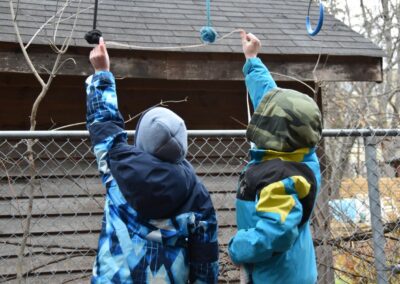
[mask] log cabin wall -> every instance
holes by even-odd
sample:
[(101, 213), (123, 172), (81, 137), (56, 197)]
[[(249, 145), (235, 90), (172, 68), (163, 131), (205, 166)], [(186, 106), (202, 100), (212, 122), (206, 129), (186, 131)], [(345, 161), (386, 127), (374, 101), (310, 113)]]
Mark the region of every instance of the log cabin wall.
[[(247, 123), (246, 91), (244, 81), (192, 81), (133, 79), (122, 79), (116, 81), (120, 111), (126, 119), (139, 113), (146, 109), (163, 101), (174, 100), (184, 100), (187, 96), (187, 102), (171, 103), (167, 106), (184, 118), (188, 129), (244, 129), (243, 124)], [(58, 76), (54, 81), (48, 93), (39, 108), (37, 129), (46, 130), (74, 123), (85, 121), (86, 97), (84, 86), (85, 77), (71, 76)], [(0, 73), (0, 87), (2, 91), (2, 103), (0, 107), (0, 130), (29, 130), (29, 115), (34, 99), (41, 90), (32, 75), (24, 74), (12, 74)], [(286, 81), (282, 82), (277, 81), (279, 86), (285, 88), (292, 88), (312, 95), (310, 90), (300, 83)], [(127, 129), (134, 129), (137, 120), (126, 125)], [(80, 126), (69, 129), (85, 129), (85, 126)], [(313, 88), (315, 84), (307, 83)]]

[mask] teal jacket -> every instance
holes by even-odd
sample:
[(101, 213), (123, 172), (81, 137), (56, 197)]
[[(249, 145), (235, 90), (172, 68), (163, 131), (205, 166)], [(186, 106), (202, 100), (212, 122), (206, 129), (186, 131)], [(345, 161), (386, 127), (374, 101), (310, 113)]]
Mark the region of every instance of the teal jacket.
[[(315, 147), (302, 147), (289, 152), (265, 148), (254, 148), (250, 150), (251, 161), (245, 168), (241, 175), (238, 186), (236, 206), (238, 231), (229, 244), (229, 253), (234, 263), (244, 265), (250, 282), (256, 284), (280, 283), (285, 284), (297, 283), (306, 284), (314, 284), (317, 280), (317, 272), (315, 254), (309, 224), (309, 220), (321, 182), (319, 163), (315, 151)], [(254, 108), (258, 108), (269, 93), (277, 87), (268, 70), (258, 57), (247, 60), (243, 70), (246, 77), (246, 83)], [(281, 113), (272, 115), (282, 117)]]

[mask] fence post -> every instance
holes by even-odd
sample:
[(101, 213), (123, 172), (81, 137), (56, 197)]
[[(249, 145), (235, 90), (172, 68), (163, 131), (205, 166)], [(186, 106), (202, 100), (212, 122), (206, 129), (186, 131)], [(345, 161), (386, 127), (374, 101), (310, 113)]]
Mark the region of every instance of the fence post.
[(368, 136), (369, 137), (364, 137), (365, 155), (366, 166), (367, 172), (369, 203), (371, 219), (371, 226), (373, 238), (374, 260), (377, 276), (377, 284), (384, 284), (388, 283), (386, 263), (385, 246), (385, 239), (382, 218), (381, 205), (379, 187), (379, 168), (377, 158), (376, 143), (376, 138)]

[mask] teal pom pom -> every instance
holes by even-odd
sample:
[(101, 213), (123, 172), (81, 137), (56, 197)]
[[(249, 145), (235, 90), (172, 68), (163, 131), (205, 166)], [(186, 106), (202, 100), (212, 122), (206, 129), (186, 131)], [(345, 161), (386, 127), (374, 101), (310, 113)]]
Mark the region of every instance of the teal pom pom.
[(211, 27), (209, 26), (205, 26), (200, 30), (201, 40), (205, 43), (212, 43), (216, 40), (217, 34), (215, 30)]

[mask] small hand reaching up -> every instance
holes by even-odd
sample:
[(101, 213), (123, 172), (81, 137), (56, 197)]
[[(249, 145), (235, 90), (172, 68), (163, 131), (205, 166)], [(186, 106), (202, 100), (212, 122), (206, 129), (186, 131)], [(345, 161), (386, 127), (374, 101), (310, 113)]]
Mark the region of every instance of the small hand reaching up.
[(110, 62), (109, 57), (106, 46), (104, 42), (104, 40), (101, 36), (99, 43), (96, 47), (94, 47), (90, 53), (90, 57), (89, 58), (92, 65), (95, 70), (95, 72), (102, 71), (109, 71), (110, 69)]
[(261, 43), (259, 39), (254, 35), (250, 33), (246, 33), (244, 30), (239, 34), (241, 35), (243, 51), (246, 58), (246, 59), (256, 57), (261, 48)]

